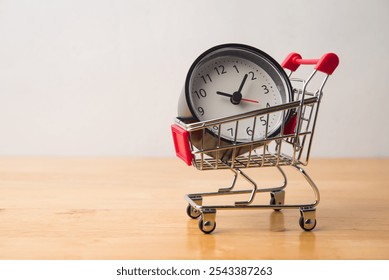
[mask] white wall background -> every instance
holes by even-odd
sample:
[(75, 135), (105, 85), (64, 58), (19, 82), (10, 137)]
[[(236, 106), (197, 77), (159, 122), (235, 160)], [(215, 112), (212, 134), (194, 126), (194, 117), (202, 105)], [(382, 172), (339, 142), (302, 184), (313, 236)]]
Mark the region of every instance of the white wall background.
[(204, 0), (189, 1), (171, 0), (160, 1), (100, 0), (43, 0), (39, 1), (19, 0), (0, 0), (0, 155), (53, 155), (174, 156), (169, 126), (176, 116), (177, 102), (189, 66), (198, 55), (214, 45), (230, 42), (246, 43), (263, 50), (281, 62), (289, 52), (295, 51), (308, 58), (318, 57), (327, 52), (336, 52), (340, 58), (340, 66), (328, 82), (320, 113), (313, 151), (313, 157), (362, 157), (389, 156), (389, 73), (389, 1), (383, 0), (314, 1)]

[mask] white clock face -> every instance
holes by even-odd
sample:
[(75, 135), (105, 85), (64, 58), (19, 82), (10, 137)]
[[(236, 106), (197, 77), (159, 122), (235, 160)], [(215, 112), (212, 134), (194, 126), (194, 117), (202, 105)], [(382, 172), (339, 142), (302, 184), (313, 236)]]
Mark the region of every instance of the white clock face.
[[(285, 78), (279, 72), (267, 59), (255, 54), (240, 50), (230, 50), (226, 49), (207, 56), (194, 67), (187, 88), (187, 96), (192, 112), (199, 121), (211, 120), (224, 117), (236, 115), (268, 107), (279, 105), (290, 101), (290, 91)], [(231, 141), (246, 142), (260, 140), (273, 134), (279, 130), (285, 114), (277, 112), (255, 118), (250, 118), (239, 121), (238, 129), (235, 122), (213, 127), (212, 132), (218, 136), (220, 128), (220, 136), (224, 139)]]

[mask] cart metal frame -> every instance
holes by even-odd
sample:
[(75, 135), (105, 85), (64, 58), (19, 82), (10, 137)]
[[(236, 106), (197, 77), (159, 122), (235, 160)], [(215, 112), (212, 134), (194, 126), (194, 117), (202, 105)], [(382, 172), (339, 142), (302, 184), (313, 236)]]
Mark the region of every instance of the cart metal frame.
[[(230, 187), (222, 188), (215, 192), (209, 192), (186, 194), (185, 198), (188, 202), (187, 213), (189, 217), (196, 219), (200, 217), (199, 228), (205, 233), (212, 233), (216, 227), (216, 210), (255, 209), (273, 209), (277, 211), (284, 209), (299, 209), (300, 213), (299, 226), (308, 232), (316, 227), (316, 208), (320, 201), (320, 193), (318, 187), (302, 167), (308, 164), (320, 105), (323, 94), (323, 89), (329, 77), (338, 66), (339, 60), (335, 54), (327, 53), (319, 59), (303, 59), (298, 53), (291, 53), (282, 64), (282, 68), (290, 70), (289, 76), (293, 89), (294, 101), (284, 104), (229, 117), (194, 123), (190, 120), (177, 118), (172, 126), (173, 137), (177, 156), (199, 170), (215, 170), (228, 169), (234, 174)], [(254, 141), (254, 131), (252, 135), (252, 141), (243, 143), (235, 141), (229, 142), (221, 141), (220, 137), (221, 125), (232, 125), (239, 130), (239, 121), (250, 118), (253, 122), (253, 132), (259, 119), (268, 119), (273, 113), (282, 113), (284, 121), (281, 126), (280, 133), (272, 136), (268, 135), (269, 128), (266, 127), (265, 137), (258, 141)], [(288, 182), (287, 177), (283, 169), (286, 166), (290, 166), (302, 175), (309, 185), (315, 198), (311, 203), (297, 204), (285, 204), (285, 189)], [(283, 181), (279, 186), (258, 189), (256, 182), (241, 169), (252, 168), (263, 168), (266, 167), (274, 167), (280, 174)], [(237, 201), (233, 204), (209, 205), (203, 205), (203, 198), (213, 196), (237, 195), (240, 194), (249, 194), (248, 200), (242, 201)], [(316, 66), (306, 80), (292, 77), (297, 69), (301, 64), (312, 64)], [(217, 139), (211, 146), (203, 140), (194, 144), (193, 137), (204, 139), (205, 134), (216, 127), (219, 133), (213, 136)], [(254, 203), (255, 198), (258, 193), (270, 193), (270, 201), (268, 205)], [(239, 176), (243, 178), (251, 185), (250, 189), (239, 190), (235, 189)], [(245, 154), (240, 154), (241, 149), (249, 150)], [(317, 87), (314, 81), (320, 75)], [(224, 156), (227, 152), (229, 156), (227, 160)], [(316, 89), (312, 91), (311, 82)]]

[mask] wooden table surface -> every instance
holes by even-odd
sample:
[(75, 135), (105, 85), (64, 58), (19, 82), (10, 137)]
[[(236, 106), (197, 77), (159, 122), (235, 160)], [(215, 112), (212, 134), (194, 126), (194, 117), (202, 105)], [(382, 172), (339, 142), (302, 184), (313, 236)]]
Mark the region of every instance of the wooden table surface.
[[(305, 232), (298, 226), (299, 211), (294, 209), (277, 212), (270, 210), (257, 210), (217, 211), (217, 229), (210, 235), (203, 234), (198, 228), (197, 221), (189, 218), (185, 211), (187, 204), (183, 197), (188, 193), (216, 190), (230, 183), (232, 173), (227, 171), (198, 171), (173, 158), (16, 158), (0, 158), (0, 259), (389, 259), (389, 159), (312, 159), (306, 169), (321, 191), (321, 202), (317, 209), (317, 226), (312, 232)], [(300, 174), (290, 167), (285, 167), (289, 182), (286, 192), (286, 202), (306, 203), (313, 200), (312, 194)], [(261, 187), (277, 185), (280, 180), (273, 168), (254, 168), (247, 171)], [(269, 201), (269, 194), (258, 194), (258, 200)]]

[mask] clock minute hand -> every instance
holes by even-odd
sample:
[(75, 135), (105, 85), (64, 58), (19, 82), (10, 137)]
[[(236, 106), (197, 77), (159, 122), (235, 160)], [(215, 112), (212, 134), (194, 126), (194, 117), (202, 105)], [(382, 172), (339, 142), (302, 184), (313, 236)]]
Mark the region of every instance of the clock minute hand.
[(245, 74), (244, 78), (243, 79), (237, 92), (241, 93), (241, 92), (246, 81), (248, 76), (248, 74)]

